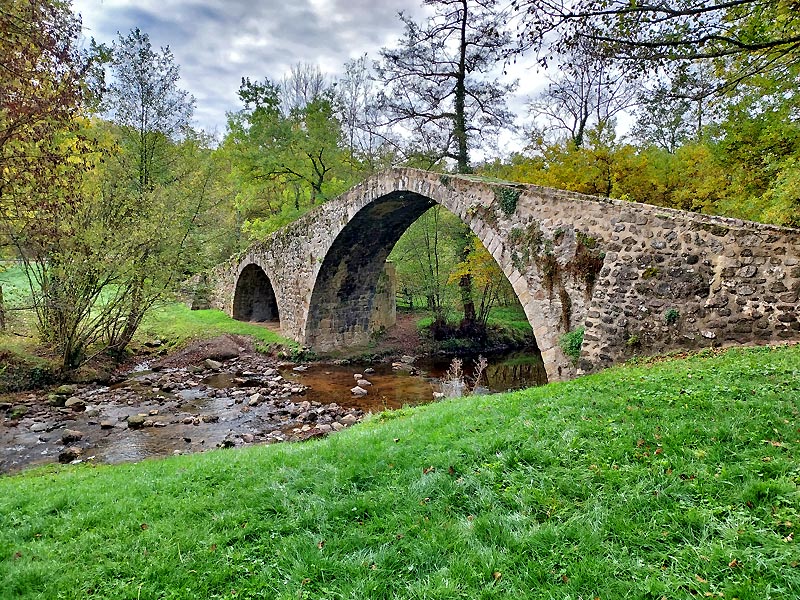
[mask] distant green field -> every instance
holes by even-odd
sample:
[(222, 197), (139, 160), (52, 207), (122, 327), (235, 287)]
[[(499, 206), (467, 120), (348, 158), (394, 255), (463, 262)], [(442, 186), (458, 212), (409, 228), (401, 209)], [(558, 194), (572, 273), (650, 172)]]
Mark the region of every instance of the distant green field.
[[(220, 311), (214, 310), (191, 311), (183, 303), (171, 302), (154, 309), (146, 318), (141, 328), (140, 337), (150, 339), (154, 337), (160, 337), (179, 345), (189, 340), (204, 337), (211, 337), (227, 333), (249, 335), (262, 342), (269, 344), (276, 343), (290, 345), (295, 344), (263, 326), (237, 321), (232, 319)], [(23, 270), (13, 264), (10, 268), (0, 271), (0, 284), (3, 288), (6, 309), (30, 305), (28, 282)], [(9, 310), (9, 317), (14, 313)]]
[(30, 295), (29, 285), (23, 269), (14, 263), (4, 263), (0, 262), (0, 286), (2, 286), (4, 302), (7, 308), (11, 308), (29, 304), (28, 299)]
[(54, 467), (0, 478), (0, 597), (24, 600), (37, 598), (170, 599), (186, 598), (355, 599), (620, 599), (701, 598), (794, 600), (800, 596), (800, 459), (797, 427), (800, 416), (800, 346), (734, 350), (717, 357), (711, 353), (649, 366), (614, 368), (600, 374), (509, 394), (455, 399), (428, 406), (379, 414), (348, 430), (319, 441), (227, 450), (119, 466)]

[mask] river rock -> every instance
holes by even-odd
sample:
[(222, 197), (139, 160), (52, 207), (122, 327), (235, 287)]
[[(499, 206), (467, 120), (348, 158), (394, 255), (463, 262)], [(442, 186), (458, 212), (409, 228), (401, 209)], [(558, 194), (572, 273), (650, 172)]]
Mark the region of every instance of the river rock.
[(262, 400), (262, 396), (260, 393), (256, 393), (249, 397), (248, 404), (250, 406), (257, 406)]
[(334, 421), (331, 425), (331, 428), (335, 431), (340, 431), (346, 427), (342, 424), (338, 422)]
[(76, 393), (78, 388), (77, 385), (71, 384), (66, 384), (58, 387), (55, 391), (56, 394), (66, 396), (70, 396)]
[(363, 374), (359, 373), (355, 374), (353, 376), (355, 380), (358, 380), (363, 378)]
[(139, 429), (144, 427), (145, 423), (148, 419), (148, 415), (142, 414), (128, 416), (127, 420), (128, 428), (133, 429)]
[(67, 396), (55, 393), (47, 394), (47, 403), (52, 406), (57, 407), (63, 407), (67, 399)]
[(299, 420), (305, 422), (316, 422), (318, 415), (314, 412), (308, 411), (300, 414), (298, 417)]
[(81, 440), (83, 436), (83, 433), (79, 431), (69, 429), (65, 429), (62, 435), (61, 440), (64, 445), (68, 445)]
[(65, 401), (64, 406), (76, 412), (83, 412), (86, 408), (86, 403), (81, 399), (76, 397), (72, 397)]
[(254, 435), (249, 433), (241, 434), (241, 438), (244, 443), (252, 443), (254, 440)]
[(33, 423), (30, 428), (30, 431), (36, 433), (46, 431), (48, 427), (45, 423)]
[(403, 355), (400, 360), (400, 362), (410, 365), (414, 363), (416, 359), (414, 356), (407, 355)]
[(108, 420), (100, 421), (100, 425), (101, 429), (112, 429), (115, 425), (116, 424), (112, 421)]
[(65, 464), (70, 463), (79, 458), (82, 453), (81, 449), (77, 447), (67, 447), (59, 454), (58, 459), (60, 463)]
[(204, 361), (204, 365), (209, 369), (214, 370), (218, 370), (222, 367), (222, 363), (218, 361), (209, 358)]
[(365, 379), (360, 379), (357, 381), (357, 385), (363, 388), (367, 386), (371, 386), (372, 384), (371, 382)]
[(375, 369), (370, 367), (364, 369), (364, 374), (371, 374), (375, 373)]
[(362, 397), (367, 395), (368, 394), (367, 390), (359, 386), (355, 386), (357, 387), (351, 388), (351, 390), (352, 394), (357, 397)]
[(353, 425), (358, 422), (358, 419), (352, 414), (348, 414), (339, 419), (339, 423), (340, 423), (347, 426)]

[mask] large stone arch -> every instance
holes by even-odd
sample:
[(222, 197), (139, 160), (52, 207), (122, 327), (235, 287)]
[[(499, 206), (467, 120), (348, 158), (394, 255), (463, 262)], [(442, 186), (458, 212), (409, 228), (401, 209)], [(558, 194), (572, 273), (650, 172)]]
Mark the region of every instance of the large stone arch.
[[(385, 191), (379, 188), (355, 189), (349, 193), (347, 218), (339, 221), (322, 258), (317, 258), (312, 278), (313, 286), (308, 300), (303, 339), (306, 344), (322, 351), (367, 343), (373, 330), (371, 323), (375, 287), (387, 256), (407, 228), (428, 209), (438, 203), (457, 216), (470, 227), (490, 253), (510, 282), (532, 328), (550, 380), (561, 379), (575, 368), (564, 355), (559, 345), (559, 338), (570, 328), (570, 318), (565, 319), (561, 304), (565, 296), (544, 285), (547, 277), (538, 266), (533, 265), (534, 276), (523, 276), (502, 233), (485, 220), (490, 213), (474, 210), (474, 196), (462, 193), (458, 188), (461, 180), (445, 176), (421, 189), (412, 182), (400, 181), (396, 189)], [(578, 307), (572, 306), (573, 302), (568, 300), (571, 315)]]
[(242, 266), (237, 279), (233, 297), (232, 316), (235, 320), (260, 322), (280, 322), (280, 315), (275, 292), (270, 279), (260, 265), (250, 262)]

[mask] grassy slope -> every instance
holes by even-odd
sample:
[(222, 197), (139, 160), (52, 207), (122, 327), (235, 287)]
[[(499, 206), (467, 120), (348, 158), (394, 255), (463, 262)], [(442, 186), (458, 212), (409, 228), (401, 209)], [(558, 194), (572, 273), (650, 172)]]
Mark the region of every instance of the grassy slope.
[(191, 310), (182, 303), (171, 303), (155, 309), (149, 313), (137, 335), (139, 339), (143, 339), (159, 337), (170, 341), (175, 345), (181, 345), (192, 339), (209, 338), (227, 333), (247, 335), (262, 343), (296, 346), (296, 344), (263, 326), (235, 320), (218, 310)]
[(665, 598), (715, 597), (752, 599), (800, 597), (798, 422), (800, 398), (800, 348), (734, 350), (720, 357), (697, 357), (645, 367), (612, 369), (595, 376), (506, 395), (463, 399), (383, 415), (324, 440), (300, 444), (231, 450), (116, 467), (73, 467), (0, 478), (0, 596), (7, 598), (160, 598)]

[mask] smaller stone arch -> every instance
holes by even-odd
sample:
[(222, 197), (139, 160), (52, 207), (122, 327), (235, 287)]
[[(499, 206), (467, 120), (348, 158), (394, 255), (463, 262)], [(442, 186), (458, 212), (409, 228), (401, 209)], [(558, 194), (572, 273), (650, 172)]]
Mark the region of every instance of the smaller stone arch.
[(262, 268), (252, 262), (243, 268), (237, 280), (233, 303), (233, 318), (241, 321), (264, 322), (280, 322), (279, 312), (275, 293), (271, 281)]

